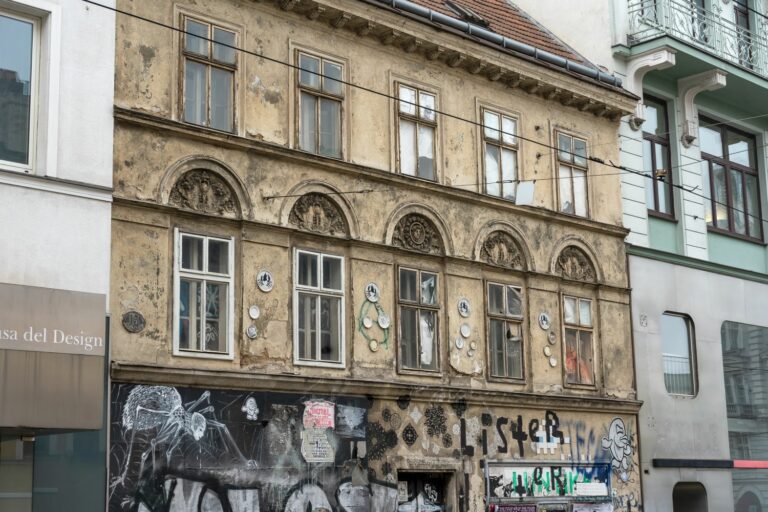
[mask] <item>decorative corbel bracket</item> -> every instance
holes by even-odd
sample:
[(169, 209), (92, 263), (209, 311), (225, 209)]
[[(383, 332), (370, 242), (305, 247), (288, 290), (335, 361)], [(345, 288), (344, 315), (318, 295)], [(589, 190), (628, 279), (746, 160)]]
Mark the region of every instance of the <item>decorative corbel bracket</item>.
[(682, 78), (678, 80), (678, 92), (683, 109), (683, 134), (681, 140), (684, 147), (689, 148), (697, 136), (698, 124), (698, 119), (697, 110), (694, 102), (696, 95), (702, 92), (720, 89), (726, 85), (726, 77), (727, 73), (717, 69), (712, 70)]
[[(676, 62), (675, 51), (667, 46), (634, 56), (627, 61), (627, 68), (625, 86), (628, 90), (638, 96), (643, 97), (643, 83), (644, 77), (649, 71), (665, 69), (674, 66)], [(644, 121), (644, 105), (641, 100), (636, 106), (635, 113), (630, 120), (629, 124), (634, 130), (638, 130)]]

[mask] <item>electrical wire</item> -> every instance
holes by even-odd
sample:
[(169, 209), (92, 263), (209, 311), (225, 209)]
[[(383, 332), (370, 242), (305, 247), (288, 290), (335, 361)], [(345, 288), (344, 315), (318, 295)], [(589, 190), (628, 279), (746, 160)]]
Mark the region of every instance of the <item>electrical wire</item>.
[[(233, 45), (195, 34), (174, 26), (114, 7), (108, 6), (92, 0), (82, 0), (83, 2), (157, 26), (227, 48), (296, 70), (334, 81), (390, 100), (420, 108), (416, 102), (411, 102), (389, 94), (342, 79), (326, 77), (321, 72), (309, 70), (288, 62), (260, 53), (255, 52)], [(559, 153), (581, 158), (586, 158), (586, 160), (624, 172), (640, 175), (649, 179), (654, 179), (654, 177), (645, 172), (630, 168), (593, 156), (584, 156), (571, 151), (563, 150), (555, 146), (516, 134), (505, 132), (500, 128), (493, 131), (544, 147)], [(745, 211), (695, 192), (695, 189), (689, 189), (671, 182), (670, 186), (724, 207), (731, 211), (741, 213), (748, 217), (757, 218), (762, 223), (767, 221), (761, 217), (750, 214)], [(488, 128), (483, 123), (433, 108), (427, 109), (437, 115), (467, 123), (482, 128)], [(353, 193), (363, 193), (360, 191), (349, 191)]]

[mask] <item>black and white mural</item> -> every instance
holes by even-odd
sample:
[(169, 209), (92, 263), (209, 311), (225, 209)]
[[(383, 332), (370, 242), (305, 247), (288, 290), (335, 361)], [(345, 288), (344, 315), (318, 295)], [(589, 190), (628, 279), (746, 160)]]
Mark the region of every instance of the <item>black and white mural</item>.
[(369, 471), (365, 452), (368, 402), (365, 398), (339, 398), (228, 390), (211, 390), (162, 386), (115, 384), (112, 391), (109, 503), (109, 512), (304, 512), (311, 511), (360, 512), (373, 510), (394, 511), (397, 507), (397, 484), (376, 479)]

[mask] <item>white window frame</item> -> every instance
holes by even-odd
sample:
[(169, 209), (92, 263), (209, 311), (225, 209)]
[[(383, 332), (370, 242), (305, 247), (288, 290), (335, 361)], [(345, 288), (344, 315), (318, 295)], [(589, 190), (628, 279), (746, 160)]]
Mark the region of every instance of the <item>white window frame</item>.
[[(0, 159), (0, 169), (29, 173), (33, 173), (36, 167), (38, 149), (38, 116), (40, 96), (40, 60), (42, 29), (41, 29), (42, 21), (40, 17), (6, 8), (4, 3), (0, 1), (0, 15), (32, 24), (33, 28), (32, 43), (32, 57), (30, 79), (30, 102), (28, 144), (28, 164), (21, 164)], [(49, 122), (56, 122), (56, 118), (50, 118)], [(55, 141), (54, 137), (49, 142)]]
[[(340, 59), (331, 57), (312, 51), (297, 48), (294, 52), (297, 66), (296, 73), (296, 148), (302, 151), (328, 158), (343, 160), (345, 156), (345, 148), (344, 139), (346, 135), (345, 124), (347, 88), (346, 81), (346, 63)], [(335, 101), (339, 103), (339, 135), (340, 152), (338, 156), (320, 154), (320, 128), (321, 124), (320, 99)], [(302, 93), (314, 96), (317, 101), (315, 112), (316, 133), (315, 138), (315, 152), (301, 147), (302, 127), (302, 104), (301, 99)], [(319, 60), (319, 73), (320, 87), (315, 89), (301, 83), (301, 55)], [(326, 79), (324, 73), (324, 65), (327, 62), (341, 67), (341, 94), (335, 94), (324, 91), (322, 82)]]
[[(342, 369), (346, 367), (346, 340), (345, 336), (346, 314), (345, 290), (346, 282), (346, 264), (344, 256), (305, 249), (294, 248), (293, 255), (293, 341), (293, 364), (299, 366), (310, 366)], [(340, 315), (339, 324), (340, 328), (339, 339), (339, 362), (305, 359), (299, 359), (299, 292), (310, 293), (319, 296), (340, 297)], [(315, 255), (318, 259), (318, 287), (299, 285), (299, 254)], [(323, 288), (322, 260), (326, 257), (340, 260), (341, 276), (340, 290)], [(320, 333), (321, 322), (320, 318), (321, 310), (317, 307), (317, 332)]]
[[(234, 359), (234, 325), (235, 319), (234, 286), (235, 265), (234, 258), (234, 237), (228, 238), (202, 235), (174, 228), (174, 250), (173, 259), (174, 263), (173, 290), (173, 355), (175, 356), (230, 360)], [(180, 281), (182, 277), (227, 284), (228, 288), (227, 298), (228, 302), (226, 341), (227, 349), (226, 353), (185, 350), (179, 349), (180, 293)], [(181, 269), (182, 246), (182, 236), (186, 236), (203, 239), (204, 243), (203, 253), (204, 257), (203, 269), (207, 269), (207, 261), (208, 257), (207, 244), (209, 240), (228, 242), (228, 275), (207, 272)], [(202, 287), (201, 300), (205, 304), (205, 286)]]
[[(696, 352), (695, 326), (692, 318), (686, 314), (669, 311), (662, 312), (662, 320), (664, 316), (678, 318), (685, 323), (688, 351), (688, 365), (690, 369), (691, 387), (692, 393), (678, 393), (670, 391), (666, 386), (665, 381), (665, 390), (668, 395), (672, 396), (693, 398), (698, 395), (698, 372)], [(668, 355), (678, 356), (675, 354), (668, 354), (664, 352), (665, 343), (663, 330), (660, 327), (660, 334), (662, 362), (662, 380), (664, 380), (665, 368), (664, 357)]]
[[(559, 129), (555, 129), (555, 170), (557, 178), (556, 196), (557, 198), (557, 211), (564, 214), (586, 219), (590, 218), (590, 207), (589, 192), (590, 188), (589, 177), (589, 144), (586, 138)], [(570, 185), (571, 197), (574, 203), (573, 209), (573, 213), (568, 212), (563, 209), (561, 193), (562, 183), (565, 179), (560, 175), (560, 171), (563, 166), (570, 168), (571, 174), (567, 181)], [(576, 200), (576, 192), (575, 181), (573, 175), (574, 169), (584, 173), (584, 215), (577, 213)], [(584, 165), (579, 164), (575, 160), (574, 140), (578, 140), (584, 143), (585, 147)], [(560, 140), (560, 136), (568, 137), (571, 141), (570, 145), (571, 149), (565, 156), (561, 155), (561, 149), (559, 145)]]
[[(526, 370), (525, 359), (526, 355), (524, 330), (525, 306), (525, 298), (522, 286), (505, 283), (498, 280), (487, 280), (485, 284), (485, 299), (486, 305), (485, 312), (487, 324), (486, 341), (488, 356), (488, 376), (492, 379), (502, 379), (508, 381), (520, 382), (525, 381)], [(521, 368), (521, 373), (520, 377), (510, 376), (506, 363), (507, 352), (505, 346), (505, 360), (503, 364), (505, 371), (505, 375), (494, 375), (492, 370), (493, 366), (492, 362), (495, 355), (492, 345), (491, 334), (491, 321), (503, 321), (505, 325), (509, 323), (513, 324), (517, 324), (520, 335), (521, 358), (520, 362)], [(490, 312), (490, 292), (491, 286), (498, 286), (503, 288), (502, 298), (505, 309), (504, 313)], [(521, 301), (521, 315), (514, 315), (506, 312), (508, 301), (509, 288), (515, 289), (519, 294)]]
[[(404, 265), (397, 267), (397, 294), (396, 298), (397, 312), (397, 332), (398, 336), (397, 347), (397, 368), (400, 373), (412, 373), (438, 376), (442, 373), (441, 358), (440, 328), (442, 307), (441, 298), (441, 277), (438, 271)], [(419, 367), (409, 367), (404, 364), (403, 359), (402, 310), (405, 308), (417, 310), (417, 321), (420, 320), (421, 310), (435, 313), (434, 347), (435, 361), (435, 369), (431, 369), (422, 367), (420, 357), (415, 358)], [(416, 272), (417, 286), (417, 299), (412, 301), (401, 298), (401, 271)], [(434, 275), (436, 279), (436, 287), (437, 291), (435, 304), (427, 304), (421, 301), (421, 293), (422, 273)], [(417, 334), (415, 350), (420, 352), (422, 339), (417, 326)]]
[[(520, 152), (519, 133), (520, 122), (518, 115), (511, 115), (498, 109), (482, 106), (480, 110), (480, 117), (482, 146), (481, 163), (483, 171), (482, 181), (483, 193), (490, 196), (514, 202), (517, 192), (517, 186), (520, 180), (519, 150)], [(499, 151), (499, 177), (502, 181), (494, 182), (499, 188), (499, 194), (493, 194), (488, 191), (489, 180), (486, 153), (488, 145), (496, 146)], [(514, 153), (515, 179), (513, 183), (504, 183), (503, 151), (510, 151)], [(505, 118), (513, 122), (516, 130), (512, 136), (513, 142), (504, 141), (503, 124)], [(486, 113), (497, 116), (499, 120), (499, 129), (497, 130), (485, 124), (485, 117)], [(512, 199), (504, 196), (505, 184), (513, 188)], [(487, 131), (498, 131), (498, 140), (488, 135)]]
[[(589, 387), (593, 388), (597, 386), (597, 331), (595, 312), (596, 300), (592, 297), (587, 297), (569, 294), (561, 294), (561, 311), (562, 325), (563, 375), (566, 386), (585, 387)], [(576, 331), (577, 355), (576, 353), (577, 375), (580, 374), (578, 367), (579, 361), (581, 359), (579, 350), (580, 344), (579, 337), (581, 332), (588, 332), (590, 335), (592, 382), (584, 382), (580, 379), (576, 382), (572, 382), (568, 380), (567, 364), (567, 349), (566, 332), (568, 329)], [(572, 299), (576, 301), (576, 307), (575, 311), (576, 319), (575, 323), (566, 322), (565, 313), (565, 303), (566, 299)], [(581, 309), (580, 302), (589, 302), (590, 306), (590, 325), (586, 325), (581, 323), (580, 313)]]
[[(395, 104), (396, 156), (397, 170), (399, 174), (429, 182), (440, 183), (439, 156), (438, 152), (439, 144), (438, 134), (440, 122), (438, 111), (440, 110), (440, 98), (438, 92), (432, 89), (402, 81), (394, 81), (396, 99)], [(421, 125), (432, 128), (433, 132), (432, 150), (433, 154), (433, 171), (434, 177), (431, 179), (418, 176), (418, 155), (419, 139), (418, 130)], [(413, 174), (404, 172), (401, 157), (402, 147), (400, 123), (402, 119), (415, 124), (414, 141), (416, 167)], [(414, 90), (416, 99), (414, 104), (405, 103), (414, 107), (416, 113), (412, 114), (403, 111), (402, 106), (404, 100), (401, 99), (401, 87)], [(434, 108), (422, 107), (420, 99), (421, 92), (434, 97)], [(424, 112), (431, 110), (435, 119), (430, 121)]]

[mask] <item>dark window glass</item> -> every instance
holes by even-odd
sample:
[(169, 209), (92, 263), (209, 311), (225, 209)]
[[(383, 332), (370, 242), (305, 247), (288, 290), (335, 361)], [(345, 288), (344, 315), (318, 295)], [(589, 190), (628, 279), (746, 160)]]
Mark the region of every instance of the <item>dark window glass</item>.
[(644, 99), (646, 121), (643, 124), (643, 158), (644, 172), (653, 179), (646, 180), (646, 201), (648, 210), (655, 213), (670, 217), (674, 216), (672, 168), (671, 164), (666, 102), (646, 95)]
[(30, 131), (31, 99), (35, 86), (32, 75), (34, 25), (31, 22), (0, 14), (0, 160), (23, 165), (30, 165)]

